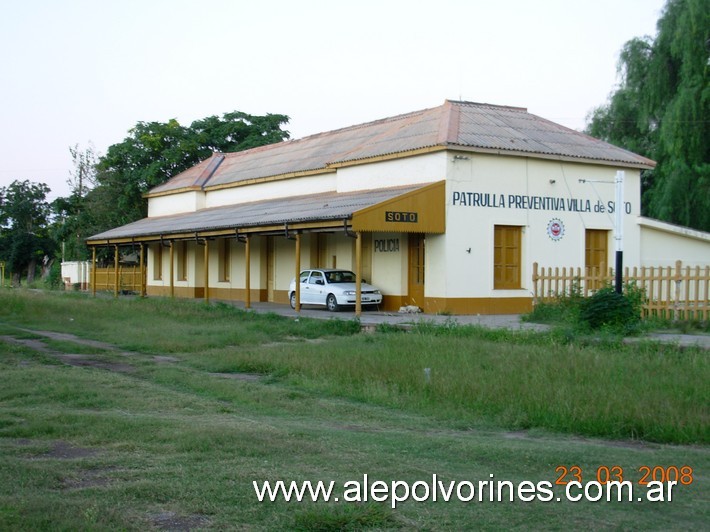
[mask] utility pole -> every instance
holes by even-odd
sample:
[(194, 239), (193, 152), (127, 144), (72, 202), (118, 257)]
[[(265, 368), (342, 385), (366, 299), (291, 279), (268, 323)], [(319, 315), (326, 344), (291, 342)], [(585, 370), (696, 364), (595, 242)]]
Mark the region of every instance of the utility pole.
[(623, 279), (622, 273), (623, 265), (623, 227), (624, 201), (624, 183), (625, 171), (617, 171), (615, 181), (615, 227), (614, 231), (615, 247), (615, 292), (621, 295)]

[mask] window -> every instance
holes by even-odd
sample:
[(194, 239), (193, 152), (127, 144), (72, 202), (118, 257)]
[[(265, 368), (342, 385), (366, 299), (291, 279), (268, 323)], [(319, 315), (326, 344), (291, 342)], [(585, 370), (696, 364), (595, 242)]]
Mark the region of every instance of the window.
[(178, 243), (177, 270), (177, 279), (180, 281), (187, 281), (187, 242), (183, 241)]
[(356, 283), (356, 277), (353, 272), (342, 270), (338, 270), (340, 271), (335, 271), (326, 273), (326, 278), (329, 284), (336, 283)]
[(309, 281), (309, 284), (318, 284), (322, 285), (324, 284), (324, 280), (323, 273), (318, 271), (313, 271), (311, 274)]
[(219, 239), (218, 250), (219, 272), (219, 282), (226, 282), (230, 281), (231, 259), (231, 253), (230, 238)]
[(162, 280), (162, 260), (163, 248), (162, 244), (157, 244), (153, 250), (153, 280)]
[(300, 275), (300, 283), (306, 283), (310, 274), (310, 270), (305, 270), (307, 271), (302, 271)]
[(521, 241), (522, 227), (516, 226), (501, 226), (494, 226), (494, 289), (521, 289)]

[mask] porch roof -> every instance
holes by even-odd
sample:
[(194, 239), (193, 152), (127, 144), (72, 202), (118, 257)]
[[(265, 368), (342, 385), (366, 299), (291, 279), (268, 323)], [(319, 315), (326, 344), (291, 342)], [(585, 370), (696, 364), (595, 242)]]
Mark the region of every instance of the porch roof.
[[(101, 245), (205, 237), (247, 234), (282, 232), (287, 229), (300, 230), (314, 230), (328, 228), (355, 228), (352, 217), (360, 211), (367, 213), (366, 222), (362, 227), (363, 231), (383, 230), (443, 232), (444, 181), (432, 184), (424, 184), (342, 193), (332, 192), (265, 200), (203, 209), (187, 213), (147, 218), (91, 236), (87, 240), (88, 245)], [(380, 205), (396, 209), (400, 198), (409, 210), (413, 200), (424, 205), (432, 201), (431, 194), (436, 194), (435, 203), (442, 203), (436, 211), (436, 223), (426, 223), (426, 216), (418, 215), (419, 223), (413, 223), (384, 225), (380, 228), (373, 226), (370, 219), (372, 210)]]

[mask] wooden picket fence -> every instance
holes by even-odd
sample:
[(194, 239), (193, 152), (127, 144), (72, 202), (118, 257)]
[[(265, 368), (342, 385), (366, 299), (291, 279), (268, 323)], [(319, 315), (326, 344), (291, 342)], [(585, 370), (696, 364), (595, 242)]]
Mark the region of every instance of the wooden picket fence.
[[(681, 261), (676, 261), (675, 267), (644, 267), (624, 268), (623, 283), (634, 283), (646, 294), (643, 309), (644, 316), (654, 316), (675, 320), (710, 320), (710, 266), (700, 267), (683, 266)], [(603, 265), (598, 268), (578, 268), (541, 267), (534, 262), (533, 269), (534, 303), (551, 300), (574, 292), (586, 297), (606, 284), (614, 285), (614, 270)]]
[[(121, 293), (130, 292), (140, 293), (141, 287), (141, 272), (140, 267), (136, 265), (132, 266), (127, 266), (119, 265), (118, 273), (119, 279), (118, 288)], [(107, 267), (105, 268), (97, 267), (95, 272), (96, 288), (97, 291), (115, 291), (116, 271), (114, 267)]]

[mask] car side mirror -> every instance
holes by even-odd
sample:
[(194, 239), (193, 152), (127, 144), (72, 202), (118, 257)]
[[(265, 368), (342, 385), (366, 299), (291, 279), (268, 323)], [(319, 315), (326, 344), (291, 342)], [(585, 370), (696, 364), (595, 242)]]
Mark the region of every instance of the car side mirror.
[(320, 285), (324, 285), (324, 281), (322, 279), (318, 279), (314, 282), (316, 282), (316, 284)]

